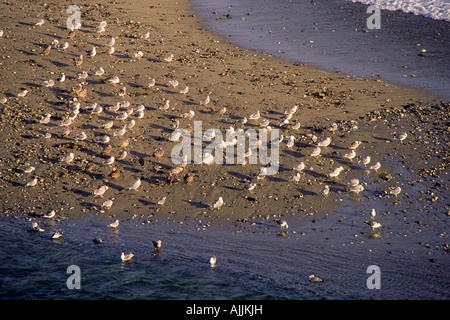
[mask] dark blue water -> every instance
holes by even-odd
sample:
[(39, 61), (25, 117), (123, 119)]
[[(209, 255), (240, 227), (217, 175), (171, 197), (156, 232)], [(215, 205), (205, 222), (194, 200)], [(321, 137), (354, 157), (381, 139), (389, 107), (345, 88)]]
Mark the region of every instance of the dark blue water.
[(450, 22), (428, 18), (398, 11), (381, 11), (381, 29), (367, 29), (367, 5), (340, 0), (319, 1), (301, 0), (248, 0), (244, 1), (232, 0), (191, 0), (193, 8), (203, 20), (204, 26), (232, 43), (246, 48), (264, 52), (284, 59), (308, 64), (328, 71), (339, 72), (352, 76), (383, 80), (394, 83), (424, 89), (429, 92), (440, 96), (445, 100), (450, 100)]

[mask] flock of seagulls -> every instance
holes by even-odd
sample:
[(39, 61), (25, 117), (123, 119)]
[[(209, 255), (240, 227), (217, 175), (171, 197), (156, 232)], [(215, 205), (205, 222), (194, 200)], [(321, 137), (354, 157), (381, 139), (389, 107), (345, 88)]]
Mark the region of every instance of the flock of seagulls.
[[(74, 66), (81, 71), (73, 77), (67, 77), (66, 73), (61, 73), (58, 79), (48, 79), (43, 82), (45, 87), (50, 88), (67, 81), (72, 81), (71, 92), (73, 96), (68, 102), (66, 115), (56, 123), (61, 129), (61, 135), (80, 143), (92, 143), (101, 147), (102, 165), (111, 168), (110, 178), (117, 180), (120, 176), (119, 163), (130, 155), (125, 149), (131, 140), (125, 138), (139, 120), (145, 118), (147, 109), (143, 103), (133, 107), (126, 99), (128, 94), (127, 88), (123, 85), (116, 93), (119, 101), (113, 106), (103, 106), (95, 102), (87, 102), (89, 95), (84, 81), (91, 77), (105, 77), (103, 81), (115, 88), (122, 83), (118, 75), (111, 74), (101, 67), (97, 67), (91, 75), (87, 70), (83, 70), (86, 60), (95, 61), (95, 57), (100, 54), (114, 55), (116, 38), (112, 37), (105, 43), (106, 51), (101, 53), (95, 45), (85, 54), (78, 55), (74, 60)], [(287, 150), (293, 150), (299, 138), (295, 136), (295, 131), (301, 128), (301, 123), (297, 121), (292, 122), (292, 118), (298, 109), (298, 105), (284, 111), (284, 117), (274, 125), (258, 110), (236, 121), (236, 125), (244, 126), (249, 122), (258, 123), (258, 127), (268, 131), (274, 126), (293, 131), (287, 136), (280, 135), (273, 143), (280, 145), (285, 142)], [(308, 161), (320, 158), (328, 149), (332, 143), (332, 136), (339, 127), (334, 122), (327, 130), (327, 135), (321, 139), (313, 135), (309, 144), (312, 149), (309, 154), (310, 158), (300, 162), (291, 169), (295, 172), (289, 181), (298, 183), (308, 167)], [(101, 135), (94, 135), (86, 130), (79, 130), (74, 124), (84, 112), (91, 117), (100, 114), (111, 117), (101, 125), (104, 131)], [(56, 39), (41, 52), (41, 56), (50, 56), (54, 48), (65, 52), (80, 31), (76, 29), (70, 31), (66, 41), (61, 44)], [(352, 163), (355, 158), (359, 157), (357, 151), (362, 142), (354, 141), (340, 158)], [(358, 161), (366, 170), (376, 172), (381, 168), (381, 163), (377, 162), (371, 165), (372, 159), (369, 155)], [(352, 179), (345, 184), (349, 193), (359, 194), (365, 189), (358, 179)], [(326, 175), (334, 182), (338, 181), (345, 170), (344, 165), (339, 165)], [(190, 110), (173, 120), (173, 128), (178, 129), (181, 119), (192, 120), (195, 116), (195, 110)], [(103, 198), (110, 188), (107, 184), (93, 188), (92, 196)], [(78, 158), (74, 151), (59, 158), (61, 164), (72, 164)], [(38, 122), (45, 127), (56, 121), (51, 113), (46, 112)], [(185, 163), (171, 169), (168, 181), (185, 170), (187, 165)], [(126, 189), (137, 193), (143, 182), (138, 176)], [(217, 200), (208, 205), (210, 210), (219, 210), (225, 203), (221, 195)], [(139, 61), (146, 54), (145, 50), (139, 50), (132, 54), (130, 61)], [(381, 224), (375, 221), (375, 211), (373, 209), (369, 226), (374, 230), (381, 227)], [(160, 160), (165, 154), (164, 148), (159, 147), (152, 152), (152, 156)], [(95, 33), (104, 33), (109, 25), (103, 20), (95, 29)], [(210, 93), (197, 102), (199, 106), (207, 106), (211, 101)], [(210, 153), (203, 158), (202, 165), (212, 165), (214, 158)], [(114, 197), (103, 201), (102, 207), (109, 209), (114, 205)], [(244, 189), (250, 192), (257, 187), (257, 181), (244, 184)], [(166, 99), (163, 105), (158, 107), (158, 111), (168, 111), (170, 107), (170, 99)], [(135, 254), (121, 252), (121, 261), (130, 261)], [(167, 87), (176, 88), (180, 86), (179, 80), (173, 79), (167, 82)], [(194, 179), (193, 173), (187, 173), (184, 178), (187, 185), (191, 185)], [(172, 53), (161, 59), (165, 63), (172, 63), (176, 57)], [(288, 223), (284, 220), (275, 220), (282, 230), (288, 230)], [(40, 181), (35, 177), (25, 184), (26, 187), (35, 187)], [(84, 169), (88, 172), (92, 172), (98, 164), (90, 161)], [(402, 190), (400, 186), (386, 192), (391, 195), (398, 196)], [(327, 183), (322, 190), (322, 196), (330, 196), (331, 190)], [(161, 240), (153, 241), (155, 253), (160, 253)], [(394, 138), (401, 143), (408, 137), (406, 132)], [(31, 230), (39, 232), (45, 231), (34, 221)], [(57, 213), (53, 210), (42, 216), (48, 219), (54, 218)], [(28, 94), (29, 89), (24, 89), (17, 93), (17, 97), (22, 98)], [(112, 140), (121, 149), (112, 156)], [(156, 80), (152, 77), (146, 86), (150, 89), (156, 85)], [(35, 166), (30, 166), (22, 171), (31, 175), (35, 170)], [(117, 229), (120, 221), (116, 220), (106, 227)], [(187, 84), (178, 94), (185, 95), (190, 91)], [(59, 239), (63, 234), (59, 231), (52, 234), (52, 239)], [(236, 140), (224, 142), (224, 147), (236, 145)], [(256, 180), (263, 180), (265, 176), (263, 167)], [(324, 280), (311, 275), (310, 282), (320, 282)], [(157, 201), (157, 205), (164, 205), (167, 197), (163, 197)], [(211, 267), (216, 266), (216, 255), (210, 258)], [(221, 114), (227, 113), (227, 107), (223, 107), (216, 113)], [(46, 21), (41, 19), (34, 26), (42, 26)], [(251, 154), (250, 147), (243, 158), (248, 158)], [(171, 137), (169, 141), (177, 141), (179, 137)], [(148, 39), (150, 34), (146, 33), (141, 38)], [(139, 162), (143, 167), (145, 160), (140, 158)], [(50, 139), (53, 135), (46, 133), (45, 137)], [(156, 164), (154, 168), (156, 172), (160, 170)], [(103, 240), (95, 238), (99, 244)], [(234, 126), (228, 129), (234, 131)], [(110, 132), (115, 127), (114, 131)]]

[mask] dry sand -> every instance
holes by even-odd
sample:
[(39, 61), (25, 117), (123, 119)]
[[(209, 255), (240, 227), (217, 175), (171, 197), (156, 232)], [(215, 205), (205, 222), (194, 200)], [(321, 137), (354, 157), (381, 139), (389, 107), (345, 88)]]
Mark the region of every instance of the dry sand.
[[(400, 114), (404, 106), (430, 101), (435, 98), (423, 92), (386, 83), (352, 78), (281, 60), (238, 48), (203, 29), (186, 1), (99, 1), (94, 4), (88, 1), (78, 1), (81, 11), (82, 27), (72, 40), (67, 39), (66, 21), (69, 15), (65, 11), (70, 3), (31, 1), (0, 3), (1, 27), (5, 33), (0, 40), (0, 96), (8, 99), (0, 105), (1, 134), (4, 142), (0, 145), (0, 208), (2, 215), (30, 214), (40, 216), (54, 209), (58, 219), (81, 218), (91, 213), (124, 219), (134, 216), (144, 220), (165, 219), (179, 223), (186, 219), (201, 217), (224, 223), (270, 215), (274, 218), (316, 216), (330, 213), (339, 206), (338, 198), (345, 194), (345, 182), (364, 173), (357, 165), (342, 161), (341, 156), (355, 139), (364, 141), (359, 150), (364, 152), (366, 143), (377, 144), (371, 151), (386, 157), (392, 145), (356, 128), (362, 124), (354, 122), (376, 110), (393, 108)], [(178, 119), (183, 129), (196, 120), (203, 120), (203, 129), (216, 128), (224, 132), (238, 120), (260, 110), (261, 120), (248, 122), (243, 128), (256, 128), (263, 117), (268, 119), (273, 128), (277, 128), (285, 109), (299, 106), (291, 121), (291, 125), (297, 120), (301, 122), (301, 129), (279, 128), (285, 137), (293, 134), (297, 139), (293, 150), (287, 150), (286, 141), (281, 142), (279, 174), (256, 181), (261, 165), (188, 165), (170, 185), (167, 180), (169, 170), (175, 167), (170, 157), (171, 150), (176, 143), (167, 141), (173, 131), (172, 120)], [(117, 114), (106, 109), (120, 101), (129, 101), (132, 108), (142, 104), (146, 106), (144, 119), (130, 116), (137, 124), (122, 137), (112, 137), (113, 132), (129, 122), (114, 121), (114, 127), (108, 131), (101, 126)], [(88, 94), (81, 102), (81, 110), (67, 137), (62, 136), (61, 121), (69, 116), (69, 100), (76, 96), (72, 88), (83, 82)], [(94, 137), (104, 134), (111, 136), (112, 155), (116, 157), (122, 149), (128, 151), (128, 157), (109, 166), (101, 163), (108, 157), (100, 154), (104, 146), (93, 141)], [(307, 143), (314, 134), (321, 140), (330, 134), (332, 143), (317, 160), (309, 156), (314, 146)], [(307, 169), (298, 183), (291, 182), (292, 168), (300, 161), (305, 161)], [(52, 48), (48, 56), (39, 54), (55, 39), (70, 43), (67, 49)], [(335, 183), (327, 174), (341, 163), (345, 168), (339, 183)], [(100, 115), (91, 114), (83, 109), (90, 103), (97, 103), (105, 109)], [(58, 78), (62, 71), (68, 79), (49, 88), (44, 86), (44, 81)], [(220, 210), (211, 210), (207, 207), (222, 195), (225, 203)], [(108, 56), (106, 44), (112, 36), (116, 38), (115, 53)], [(137, 177), (142, 177), (142, 185), (136, 192), (127, 189)], [(401, 128), (390, 127), (392, 132), (382, 131), (387, 140), (402, 132)], [(71, 152), (75, 153), (75, 160), (69, 164), (60, 162), (61, 157)], [(94, 190), (103, 185), (109, 186), (103, 197), (94, 197)], [(113, 167), (119, 163), (120, 177), (114, 180), (109, 176)], [(108, 23), (104, 33), (96, 33), (95, 28), (102, 20)], [(157, 147), (166, 151), (161, 160), (151, 155)], [(121, 83), (115, 86), (104, 81), (114, 75), (118, 76)], [(194, 173), (193, 185), (187, 185), (182, 179), (188, 173)], [(326, 198), (320, 193), (326, 183), (332, 186), (330, 195)], [(338, 131), (331, 135), (326, 129), (335, 121), (339, 126)], [(84, 131), (87, 135), (85, 142), (76, 142), (75, 135)], [(250, 181), (258, 184), (251, 192), (241, 188)], [(102, 202), (114, 198), (111, 209), (101, 209)], [(75, 67), (74, 60), (80, 55), (85, 55), (81, 68)], [(145, 51), (143, 57), (135, 62), (132, 55), (139, 50)], [(49, 112), (53, 117), (48, 125), (39, 122)], [(180, 117), (192, 109), (196, 116), (191, 120)], [(212, 101), (204, 107), (198, 103), (209, 94)], [(170, 99), (170, 109), (164, 112), (157, 109)], [(169, 79), (180, 81), (177, 88), (167, 87)], [(79, 80), (77, 74), (83, 71), (89, 72), (86, 80)], [(379, 156), (382, 167), (377, 174), (390, 173)], [(91, 173), (84, 169), (89, 162), (97, 164)], [(98, 49), (95, 57), (85, 56), (94, 46)], [(100, 66), (106, 71), (102, 77), (93, 74)], [(123, 98), (117, 94), (124, 85), (128, 91)], [(35, 187), (25, 187), (35, 177), (39, 180)], [(25, 97), (17, 97), (22, 88), (30, 90)], [(129, 138), (129, 146), (121, 149), (118, 144)], [(31, 174), (23, 173), (29, 165), (37, 168)], [(175, 56), (169, 64), (162, 60), (171, 53)], [(152, 77), (157, 81), (153, 88), (146, 88)], [(178, 94), (187, 84), (190, 89), (186, 95)], [(382, 116), (375, 115), (367, 121), (382, 121)], [(168, 197), (164, 205), (158, 205), (157, 201), (164, 196)], [(41, 18), (46, 20), (42, 26), (33, 26)], [(152, 168), (159, 164), (162, 168), (157, 174)], [(227, 108), (223, 115), (216, 112), (223, 107)], [(147, 40), (140, 37), (148, 32), (150, 36)], [(51, 133), (51, 138), (45, 139), (46, 132)], [(138, 158), (146, 160), (141, 166)]]

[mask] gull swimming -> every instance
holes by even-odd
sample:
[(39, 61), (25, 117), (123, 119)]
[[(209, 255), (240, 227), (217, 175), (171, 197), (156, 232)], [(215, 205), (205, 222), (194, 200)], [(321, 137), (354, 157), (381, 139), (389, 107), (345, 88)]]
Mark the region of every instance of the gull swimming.
[(61, 238), (63, 234), (61, 232), (57, 231), (53, 233), (51, 237), (52, 240), (57, 240)]
[(124, 252), (122, 252), (121, 255), (121, 260), (124, 262), (130, 260), (134, 257), (134, 254), (132, 253), (124, 254)]
[(318, 283), (323, 282), (323, 279), (319, 278), (320, 277), (314, 276), (313, 274), (309, 276), (309, 282), (314, 283)]
[(31, 231), (44, 232), (45, 230), (39, 227), (38, 223), (37, 222), (33, 222), (32, 224)]

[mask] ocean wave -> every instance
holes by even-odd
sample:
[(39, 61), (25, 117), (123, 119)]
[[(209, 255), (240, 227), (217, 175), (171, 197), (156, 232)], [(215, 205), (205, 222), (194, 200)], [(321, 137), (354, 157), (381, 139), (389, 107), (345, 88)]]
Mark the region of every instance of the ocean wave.
[(450, 2), (445, 0), (377, 0), (348, 0), (346, 1), (357, 2), (369, 5), (375, 5), (382, 9), (393, 11), (399, 10), (403, 12), (412, 13), (416, 15), (419, 15), (438, 20), (444, 20), (450, 22)]

